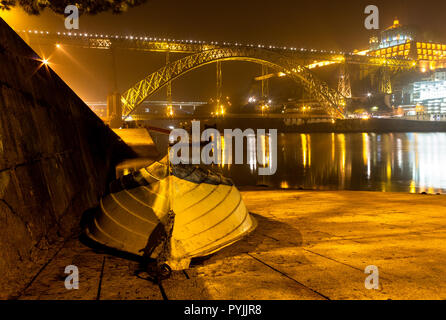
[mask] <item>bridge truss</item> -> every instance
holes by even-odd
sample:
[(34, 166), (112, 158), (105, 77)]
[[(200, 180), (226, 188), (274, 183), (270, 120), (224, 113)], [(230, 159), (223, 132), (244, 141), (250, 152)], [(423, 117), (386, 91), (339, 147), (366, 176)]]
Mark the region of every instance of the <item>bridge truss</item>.
[[(169, 88), (171, 82), (186, 73), (207, 64), (231, 60), (247, 61), (260, 64), (265, 67), (284, 73), (293, 80), (300, 84), (320, 102), (324, 105), (329, 115), (340, 118), (344, 117), (346, 101), (349, 97), (348, 90), (338, 90), (329, 88), (327, 84), (316, 78), (311, 69), (333, 64), (358, 64), (364, 67), (378, 67), (386, 69), (383, 73), (388, 74), (388, 70), (396, 71), (417, 67), (417, 62), (412, 60), (395, 58), (385, 58), (341, 52), (288, 47), (281, 47), (232, 43), (225, 43), (154, 38), (144, 36), (125, 36), (62, 32), (52, 33), (45, 31), (22, 30), (23, 38), (30, 43), (35, 42), (53, 44), (58, 44), (95, 49), (123, 49), (156, 52), (165, 52), (168, 56), (169, 52), (188, 54), (188, 56), (173, 62), (169, 61), (166, 65), (155, 72), (147, 76), (122, 94), (123, 117), (127, 118), (144, 100), (163, 87), (167, 86), (168, 97), (171, 95)], [(385, 88), (387, 92), (392, 89)]]
[(292, 79), (303, 86), (309, 92), (326, 107), (327, 112), (334, 117), (344, 117), (345, 98), (335, 90), (330, 88), (327, 84), (317, 79), (309, 69), (296, 62), (296, 60), (272, 51), (256, 48), (217, 48), (196, 53), (185, 57), (170, 63), (144, 78), (122, 94), (123, 117), (126, 118), (148, 97), (172, 81), (186, 73), (195, 69), (211, 63), (234, 60), (251, 62), (263, 65), (276, 71), (285, 73)]

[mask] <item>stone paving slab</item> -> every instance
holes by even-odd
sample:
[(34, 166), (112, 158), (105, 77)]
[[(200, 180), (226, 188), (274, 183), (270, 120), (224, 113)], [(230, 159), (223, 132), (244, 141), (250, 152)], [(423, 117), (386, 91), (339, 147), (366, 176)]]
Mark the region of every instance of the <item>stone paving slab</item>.
[[(28, 288), (23, 292), (19, 299), (36, 300), (89, 300), (96, 299), (104, 255), (96, 252), (80, 243), (76, 238), (67, 242), (55, 257), (38, 275)], [(67, 290), (65, 286), (65, 280), (68, 274), (65, 274), (65, 266), (74, 265), (78, 267), (79, 273), (79, 290)]]

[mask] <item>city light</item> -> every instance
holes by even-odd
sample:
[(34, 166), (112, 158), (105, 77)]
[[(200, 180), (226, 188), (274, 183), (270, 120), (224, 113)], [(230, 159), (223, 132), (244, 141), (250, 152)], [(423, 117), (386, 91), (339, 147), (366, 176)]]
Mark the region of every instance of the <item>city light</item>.
[(252, 96), (253, 97), (249, 97), (248, 102), (251, 103), (255, 103), (256, 102), (256, 98)]
[(217, 109), (215, 113), (215, 115), (220, 116), (218, 115), (223, 116), (225, 113), (224, 105), (219, 105), (221, 106), (217, 107)]
[(167, 108), (167, 112), (166, 112), (169, 117), (172, 117), (174, 114), (173, 107), (172, 105), (168, 105)]

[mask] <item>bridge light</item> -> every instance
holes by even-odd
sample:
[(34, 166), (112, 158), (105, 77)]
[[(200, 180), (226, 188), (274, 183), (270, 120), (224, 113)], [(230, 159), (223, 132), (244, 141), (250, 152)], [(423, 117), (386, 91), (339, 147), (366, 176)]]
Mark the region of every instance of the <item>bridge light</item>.
[(49, 63), (48, 59), (43, 59), (41, 60), (44, 65), (48, 65)]
[(61, 46), (58, 42), (56, 45), (57, 48), (61, 48)]

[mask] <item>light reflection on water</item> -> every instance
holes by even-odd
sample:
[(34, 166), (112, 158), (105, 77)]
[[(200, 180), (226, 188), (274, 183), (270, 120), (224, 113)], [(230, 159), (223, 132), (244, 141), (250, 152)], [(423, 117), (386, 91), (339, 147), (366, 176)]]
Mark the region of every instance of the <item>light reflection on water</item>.
[[(254, 146), (248, 156), (248, 164), (242, 165), (225, 165), (221, 168), (224, 174), (231, 177), (237, 185), (264, 185), (285, 188), (338, 189), (411, 192), (446, 193), (446, 133), (362, 133), (340, 134), (328, 133), (306, 134), (288, 134), (278, 134), (277, 161), (277, 173), (272, 176), (257, 176), (258, 163)], [(262, 154), (267, 164), (273, 160), (268, 151), (268, 140), (263, 137), (260, 144)], [(254, 136), (247, 138), (249, 145), (256, 144), (256, 140)]]

